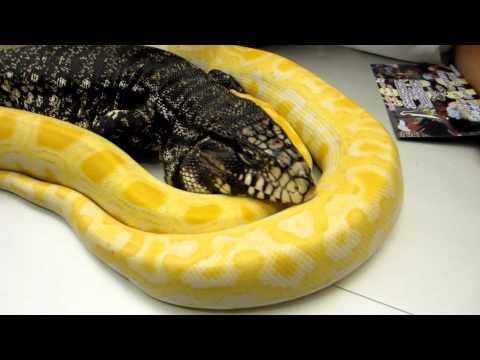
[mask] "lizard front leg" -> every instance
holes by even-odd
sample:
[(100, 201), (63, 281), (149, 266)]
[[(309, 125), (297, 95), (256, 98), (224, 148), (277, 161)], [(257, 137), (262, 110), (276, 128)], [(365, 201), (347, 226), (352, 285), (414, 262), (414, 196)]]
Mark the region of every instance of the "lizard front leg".
[(161, 137), (154, 128), (153, 119), (153, 114), (144, 108), (132, 110), (113, 110), (102, 116), (96, 117), (92, 123), (91, 130), (114, 143), (136, 159), (149, 159), (158, 156), (158, 150), (161, 146)]

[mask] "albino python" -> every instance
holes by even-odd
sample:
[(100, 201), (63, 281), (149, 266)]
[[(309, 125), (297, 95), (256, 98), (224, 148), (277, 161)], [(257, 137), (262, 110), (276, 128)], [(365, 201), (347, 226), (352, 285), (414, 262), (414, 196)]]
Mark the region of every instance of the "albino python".
[(153, 297), (169, 303), (196, 308), (227, 309), (254, 307), (282, 302), (312, 293), (341, 279), (360, 265), (378, 249), (396, 220), (404, 193), (398, 151), (389, 134), (371, 115), (322, 80), (293, 62), (268, 52), (235, 46), (165, 46), (167, 50), (184, 57), (206, 70), (219, 68), (235, 77), (246, 91), (257, 98), (262, 107), (285, 118), (299, 136), (323, 173), (312, 199), (304, 203), (281, 210), (278, 205), (249, 198), (187, 193), (156, 180), (112, 143), (88, 131), (58, 120), (19, 110), (0, 108), (0, 187), (59, 214), (70, 224), (92, 253)]

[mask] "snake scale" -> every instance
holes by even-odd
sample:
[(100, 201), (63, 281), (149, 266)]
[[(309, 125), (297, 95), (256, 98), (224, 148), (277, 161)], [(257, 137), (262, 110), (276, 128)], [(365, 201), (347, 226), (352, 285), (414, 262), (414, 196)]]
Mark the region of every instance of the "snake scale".
[(249, 95), (259, 99), (259, 106), (272, 106), (272, 111), (285, 119), (299, 136), (323, 174), (310, 201), (283, 209), (276, 204), (249, 198), (188, 193), (157, 181), (124, 152), (108, 141), (80, 127), (41, 115), (9, 108), (0, 108), (0, 187), (59, 214), (69, 223), (90, 251), (151, 296), (169, 303), (196, 308), (227, 309), (255, 307), (287, 301), (319, 290), (337, 281), (353, 271), (378, 249), (394, 224), (403, 198), (403, 186), (399, 156), (392, 138), (372, 116), (331, 86), (295, 63), (268, 52), (235, 46), (167, 46), (161, 47), (185, 58), (205, 70), (218, 69), (232, 75)]

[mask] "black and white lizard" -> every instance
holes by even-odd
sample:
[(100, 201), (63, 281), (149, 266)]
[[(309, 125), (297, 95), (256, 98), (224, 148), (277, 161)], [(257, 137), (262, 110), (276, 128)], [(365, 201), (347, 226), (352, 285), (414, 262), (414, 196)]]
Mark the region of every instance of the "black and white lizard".
[(92, 131), (112, 141), (137, 160), (155, 158), (164, 163), (166, 182), (178, 188), (193, 192), (244, 195), (286, 203), (301, 203), (314, 187), (311, 169), (280, 127), (255, 103), (234, 95), (229, 89), (244, 92), (240, 85), (230, 76), (216, 69), (206, 73), (186, 60), (169, 52), (145, 46), (109, 46), (77, 45), (39, 46), (0, 50), (0, 105), (26, 110), (64, 120)]

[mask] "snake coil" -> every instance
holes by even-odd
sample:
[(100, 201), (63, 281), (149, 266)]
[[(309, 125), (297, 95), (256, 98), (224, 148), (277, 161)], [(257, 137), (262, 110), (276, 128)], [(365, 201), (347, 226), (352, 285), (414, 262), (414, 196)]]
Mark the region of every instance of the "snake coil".
[(156, 180), (117, 147), (92, 133), (58, 120), (18, 110), (0, 108), (0, 187), (61, 215), (73, 228), (91, 252), (153, 297), (169, 303), (196, 308), (223, 309), (247, 308), (278, 303), (309, 294), (340, 280), (364, 262), (378, 249), (394, 224), (402, 202), (403, 187), (399, 155), (391, 136), (372, 116), (331, 86), (300, 66), (282, 57), (263, 51), (235, 46), (164, 46), (167, 50), (184, 57), (206, 70), (216, 68), (232, 74), (250, 94), (267, 103), (290, 124), (323, 172), (313, 200), (279, 211), (279, 207), (252, 199), (185, 193)]

